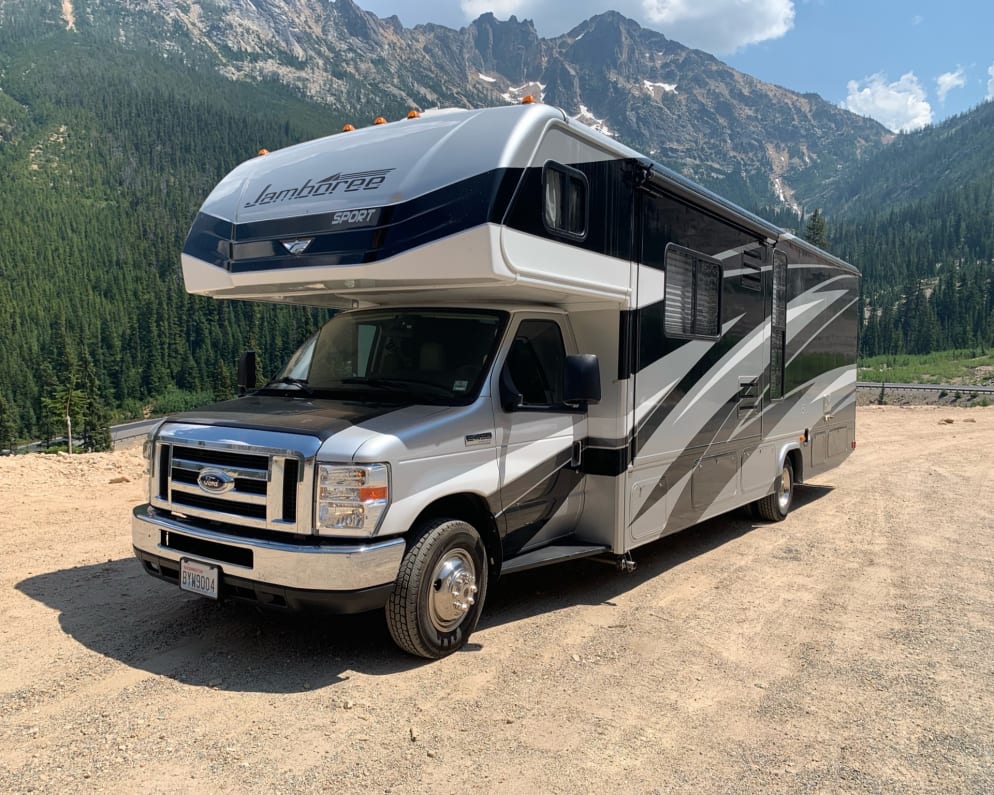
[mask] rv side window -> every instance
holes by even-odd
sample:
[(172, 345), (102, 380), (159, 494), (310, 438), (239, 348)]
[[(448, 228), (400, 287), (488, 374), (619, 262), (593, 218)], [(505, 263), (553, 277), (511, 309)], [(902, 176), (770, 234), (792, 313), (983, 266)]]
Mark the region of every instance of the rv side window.
[(574, 238), (584, 238), (587, 231), (587, 183), (585, 175), (579, 171), (551, 161), (545, 164), (543, 172), (543, 217), (545, 226), (549, 231)]
[(563, 402), (563, 374), (566, 355), (561, 329), (556, 322), (549, 320), (524, 320), (516, 332), (508, 354), (505, 366), (512, 382), (522, 397), (523, 406), (539, 408), (560, 406)]
[(666, 250), (665, 269), (664, 329), (667, 337), (717, 339), (720, 335), (720, 303), (722, 272), (720, 263), (704, 254), (670, 244)]

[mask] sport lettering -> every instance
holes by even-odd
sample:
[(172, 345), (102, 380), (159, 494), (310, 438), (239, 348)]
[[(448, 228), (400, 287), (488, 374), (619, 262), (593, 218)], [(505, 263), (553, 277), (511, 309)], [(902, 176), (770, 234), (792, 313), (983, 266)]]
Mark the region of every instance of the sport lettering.
[(337, 225), (345, 223), (358, 224), (371, 221), (377, 212), (377, 209), (363, 209), (337, 212), (332, 216), (332, 225)]

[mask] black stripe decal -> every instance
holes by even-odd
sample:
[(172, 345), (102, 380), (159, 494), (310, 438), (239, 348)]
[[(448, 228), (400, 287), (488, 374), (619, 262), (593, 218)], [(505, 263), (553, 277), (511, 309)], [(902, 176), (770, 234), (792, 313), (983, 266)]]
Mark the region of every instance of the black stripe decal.
[[(643, 448), (683, 397), (710, 372), (712, 368), (744, 338), (733, 335), (732, 331), (738, 328), (745, 319), (744, 315), (733, 327), (725, 332), (721, 340), (713, 345), (695, 364), (668, 395), (664, 396), (642, 419), (635, 431), (635, 456)], [(729, 399), (735, 396), (729, 394)]]
[[(234, 224), (201, 211), (190, 230), (182, 253), (236, 273), (272, 269), (360, 264), (378, 261), (486, 223), (502, 224), (527, 233), (605, 255), (632, 261), (632, 231), (630, 222), (619, 228), (617, 218), (633, 218), (635, 159), (619, 159), (569, 164), (586, 175), (591, 188), (590, 224), (584, 239), (570, 238), (547, 228), (544, 223), (542, 177), (544, 167), (494, 169), (459, 181), (401, 203), (387, 206), (349, 207), (338, 211)], [(378, 210), (369, 226), (351, 224), (335, 231), (336, 214), (360, 209)], [(304, 253), (292, 255), (280, 244), (283, 239), (312, 238)]]
[(583, 473), (569, 465), (573, 454), (567, 449), (546, 460), (505, 486), (502, 499), (504, 506), (502, 517), (505, 524), (505, 535), (503, 541), (505, 559), (514, 556), (537, 534), (557, 512), (583, 481)]
[[(846, 322), (846, 309), (851, 310), (854, 323), (857, 310), (849, 306), (858, 296), (857, 289), (835, 287), (836, 290), (843, 289), (846, 294), (836, 299), (831, 303), (820, 308), (817, 315), (809, 320), (799, 332), (787, 340), (787, 354), (791, 353), (793, 348), (798, 353), (811, 343), (826, 335), (827, 328), (822, 328), (832, 320), (831, 326), (841, 322)], [(839, 352), (841, 356), (847, 354), (854, 360), (856, 350), (843, 348)], [(812, 296), (821, 297), (824, 301), (824, 296), (819, 296), (820, 291), (816, 291)], [(826, 290), (832, 289), (833, 285), (829, 285)]]
[(624, 310), (620, 312), (619, 323), (618, 379), (623, 380), (630, 378), (634, 371), (635, 365), (635, 355), (636, 325), (638, 318), (637, 310)]
[[(707, 444), (685, 449), (664, 473), (667, 479), (673, 473), (671, 483), (675, 483), (695, 467), (700, 460), (709, 455), (712, 447), (716, 443), (714, 438)], [(662, 478), (632, 521), (636, 521), (662, 498), (668, 490), (667, 480)], [(709, 418), (704, 427), (720, 419), (719, 431), (728, 421), (730, 417), (736, 410), (736, 405), (729, 406), (725, 404)]]
[[(204, 213), (199, 214), (188, 235), (183, 253), (234, 272), (249, 272), (259, 270), (367, 263), (388, 258), (407, 250), (488, 222), (499, 223), (521, 176), (522, 169), (496, 169), (452, 184), (406, 202), (381, 208), (375, 224), (363, 227), (350, 226), (334, 232), (335, 212), (323, 213), (237, 224), (232, 224)], [(292, 255), (281, 245), (281, 240), (303, 236), (313, 238), (304, 254)]]
[(571, 451), (566, 449), (541, 462), (525, 473), (505, 485), (501, 491), (505, 514), (509, 510), (537, 485), (551, 476), (563, 467), (569, 464), (571, 459)]
[(584, 474), (615, 477), (619, 476), (626, 471), (631, 459), (631, 446), (629, 442), (622, 446), (608, 447), (593, 446), (585, 447), (582, 456), (582, 470)]

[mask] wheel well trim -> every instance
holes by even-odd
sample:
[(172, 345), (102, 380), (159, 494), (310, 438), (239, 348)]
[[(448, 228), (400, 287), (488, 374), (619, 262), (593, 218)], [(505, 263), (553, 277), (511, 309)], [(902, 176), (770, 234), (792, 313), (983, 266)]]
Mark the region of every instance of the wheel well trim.
[(803, 454), (801, 446), (798, 442), (793, 441), (785, 444), (781, 447), (778, 458), (778, 465), (777, 472), (779, 478), (779, 473), (783, 470), (785, 462), (790, 459), (794, 474), (794, 481), (797, 483), (803, 482)]
[(487, 552), (492, 583), (496, 581), (503, 564), (503, 546), (497, 520), (490, 508), (488, 500), (482, 495), (472, 492), (457, 492), (436, 498), (422, 508), (411, 525), (411, 529), (420, 525), (426, 521), (437, 518), (448, 518), (462, 520), (473, 526), (480, 535)]

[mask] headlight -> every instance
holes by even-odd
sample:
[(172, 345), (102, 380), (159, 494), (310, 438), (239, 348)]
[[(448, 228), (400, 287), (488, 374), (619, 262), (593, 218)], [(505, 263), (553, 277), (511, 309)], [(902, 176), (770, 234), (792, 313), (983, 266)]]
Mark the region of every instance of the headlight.
[(155, 458), (157, 447), (155, 441), (153, 432), (148, 435), (143, 444), (142, 453), (145, 463), (146, 474), (148, 477), (148, 495), (150, 500), (157, 496), (157, 489), (156, 484), (157, 470)]
[(369, 536), (374, 534), (389, 503), (389, 470), (386, 464), (354, 465), (320, 464), (318, 468), (316, 511), (315, 523), (319, 534), (354, 536)]

